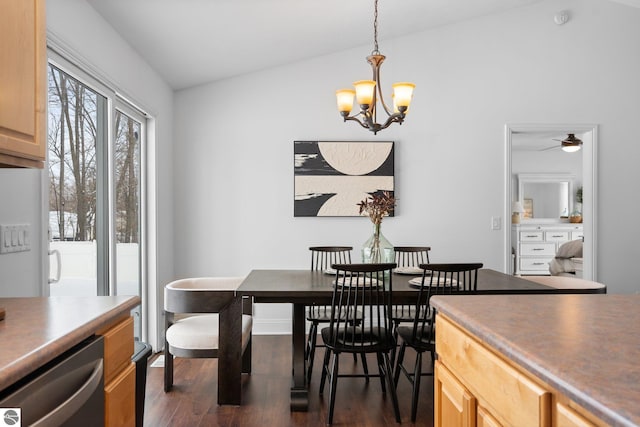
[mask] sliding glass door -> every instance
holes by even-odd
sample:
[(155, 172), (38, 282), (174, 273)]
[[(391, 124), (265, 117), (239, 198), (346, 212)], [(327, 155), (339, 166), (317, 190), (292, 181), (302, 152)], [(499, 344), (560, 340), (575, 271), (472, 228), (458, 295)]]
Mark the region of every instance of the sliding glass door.
[[(141, 295), (143, 279), (142, 237), (144, 140), (146, 133), (146, 119), (144, 115), (118, 97), (114, 92), (75, 70), (73, 74), (51, 63), (49, 73), (48, 163), (49, 179), (49, 233), (51, 261), (49, 293), (54, 296), (95, 295)], [(137, 337), (142, 336), (141, 307), (134, 309)]]

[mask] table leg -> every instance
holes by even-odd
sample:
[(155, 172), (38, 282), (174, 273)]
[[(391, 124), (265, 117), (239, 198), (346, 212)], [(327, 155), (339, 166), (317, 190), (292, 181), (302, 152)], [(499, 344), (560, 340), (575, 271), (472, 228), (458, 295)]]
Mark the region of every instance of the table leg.
[(218, 364), (218, 404), (223, 405), (241, 405), (242, 341), (242, 298), (238, 297), (233, 299), (229, 305), (219, 312), (219, 341)]
[(306, 362), (305, 358), (306, 334), (305, 309), (305, 305), (296, 303), (293, 306), (292, 329), (292, 362), (293, 374), (291, 392), (291, 411), (307, 411), (308, 407), (308, 386), (306, 382)]

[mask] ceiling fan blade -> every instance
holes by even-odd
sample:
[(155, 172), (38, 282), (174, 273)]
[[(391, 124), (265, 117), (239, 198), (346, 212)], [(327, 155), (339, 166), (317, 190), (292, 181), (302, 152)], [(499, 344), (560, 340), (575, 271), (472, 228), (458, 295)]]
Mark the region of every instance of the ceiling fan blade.
[(555, 145), (557, 146), (552, 146), (539, 150), (540, 151), (545, 151), (556, 150), (560, 148), (560, 145)]

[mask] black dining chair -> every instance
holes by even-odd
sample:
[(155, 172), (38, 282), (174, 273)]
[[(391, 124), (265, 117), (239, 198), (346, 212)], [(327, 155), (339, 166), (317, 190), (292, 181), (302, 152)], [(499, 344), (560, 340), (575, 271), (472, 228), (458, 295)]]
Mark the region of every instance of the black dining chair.
[[(415, 275), (422, 275), (423, 270), (418, 267), (422, 264), (430, 264), (429, 254), (432, 248), (428, 246), (394, 246), (395, 258), (397, 266), (395, 271), (400, 273), (411, 274), (416, 271)], [(394, 339), (398, 340), (397, 328), (401, 322), (413, 322), (415, 315), (415, 311), (412, 305), (392, 305), (392, 316), (394, 332)], [(393, 364), (395, 360), (395, 348), (390, 357)]]
[[(331, 306), (321, 305), (313, 305), (306, 308), (306, 320), (311, 322), (305, 353), (305, 358), (307, 362), (307, 383), (310, 383), (313, 369), (316, 348), (325, 346), (317, 343), (318, 327), (320, 323), (329, 323)], [(311, 271), (329, 271), (332, 264), (350, 264), (353, 247), (349, 246), (313, 246), (308, 248), (311, 252)], [(368, 374), (368, 368), (366, 363), (366, 359), (363, 355), (362, 359), (364, 372)], [(358, 313), (356, 319), (362, 319), (362, 313)], [(357, 355), (354, 354), (354, 361), (357, 361)]]
[[(391, 397), (397, 423), (401, 421), (398, 402), (389, 354), (396, 345), (393, 335), (391, 320), (392, 271), (396, 264), (391, 262), (383, 264), (336, 264), (332, 266), (336, 271), (332, 300), (329, 326), (322, 329), (321, 334), (326, 347), (319, 393), (322, 394), (328, 376), (330, 384), (329, 404), (327, 423), (332, 425), (337, 389), (337, 380), (341, 377), (361, 377), (367, 375), (380, 377), (382, 392), (386, 393), (388, 389)], [(362, 354), (375, 353), (377, 357), (378, 375), (366, 374), (339, 374), (339, 358), (342, 353)], [(354, 316), (360, 311), (364, 313), (367, 321), (358, 323)], [(330, 359), (333, 354), (333, 360), (330, 365)]]
[[(432, 295), (474, 293), (477, 288), (477, 280), (478, 270), (483, 267), (483, 263), (458, 263), (456, 264), (423, 264), (419, 266), (423, 271), (422, 279), (416, 293), (416, 301), (412, 308), (415, 314), (410, 326), (401, 325), (396, 329), (401, 342), (394, 373), (394, 383), (397, 387), (401, 371), (413, 385), (411, 418), (412, 422), (416, 422), (417, 407), (421, 377), (428, 375), (433, 375), (433, 367), (435, 356), (435, 310), (430, 304), (430, 299)], [(412, 371), (403, 365), (405, 353), (408, 346), (416, 351), (416, 358)], [(422, 373), (422, 356), (424, 352), (429, 352), (431, 356), (431, 372)]]

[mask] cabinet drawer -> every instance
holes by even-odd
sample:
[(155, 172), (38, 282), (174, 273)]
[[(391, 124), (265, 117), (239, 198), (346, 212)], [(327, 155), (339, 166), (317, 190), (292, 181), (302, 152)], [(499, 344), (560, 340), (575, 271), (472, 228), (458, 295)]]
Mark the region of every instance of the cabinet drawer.
[(584, 232), (582, 230), (580, 231), (572, 231), (571, 234), (571, 240), (583, 240), (584, 236)]
[(105, 388), (105, 427), (135, 427), (135, 364), (131, 362), (123, 372), (122, 372), (109, 384)]
[(556, 408), (557, 418), (556, 427), (595, 427), (597, 426), (579, 414), (577, 412), (561, 403), (557, 403)]
[(521, 258), (519, 265), (521, 270), (525, 271), (529, 270), (538, 271), (544, 271), (548, 272), (550, 263), (553, 258)]
[(436, 321), (436, 349), (439, 360), (453, 372), (464, 386), (477, 398), (479, 406), (484, 407), (500, 424), (524, 427), (530, 426), (535, 427), (551, 425), (551, 393), (542, 388), (459, 328), (447, 319), (439, 315)]
[(477, 407), (477, 427), (502, 427), (500, 423), (488, 412), (482, 407)]
[(520, 244), (520, 256), (547, 256), (554, 257), (556, 250), (556, 243), (539, 243), (535, 244)]
[(107, 384), (123, 369), (130, 363), (134, 350), (134, 336), (133, 327), (134, 325), (133, 318), (129, 317), (102, 334), (104, 336), (105, 366), (104, 382)]
[(540, 242), (544, 240), (544, 233), (541, 231), (521, 231), (520, 234), (520, 241), (524, 241), (525, 242), (529, 241), (533, 242), (534, 241), (538, 241)]
[(546, 231), (545, 234), (545, 241), (550, 242), (563, 242), (568, 241), (570, 236), (570, 232), (568, 231)]

